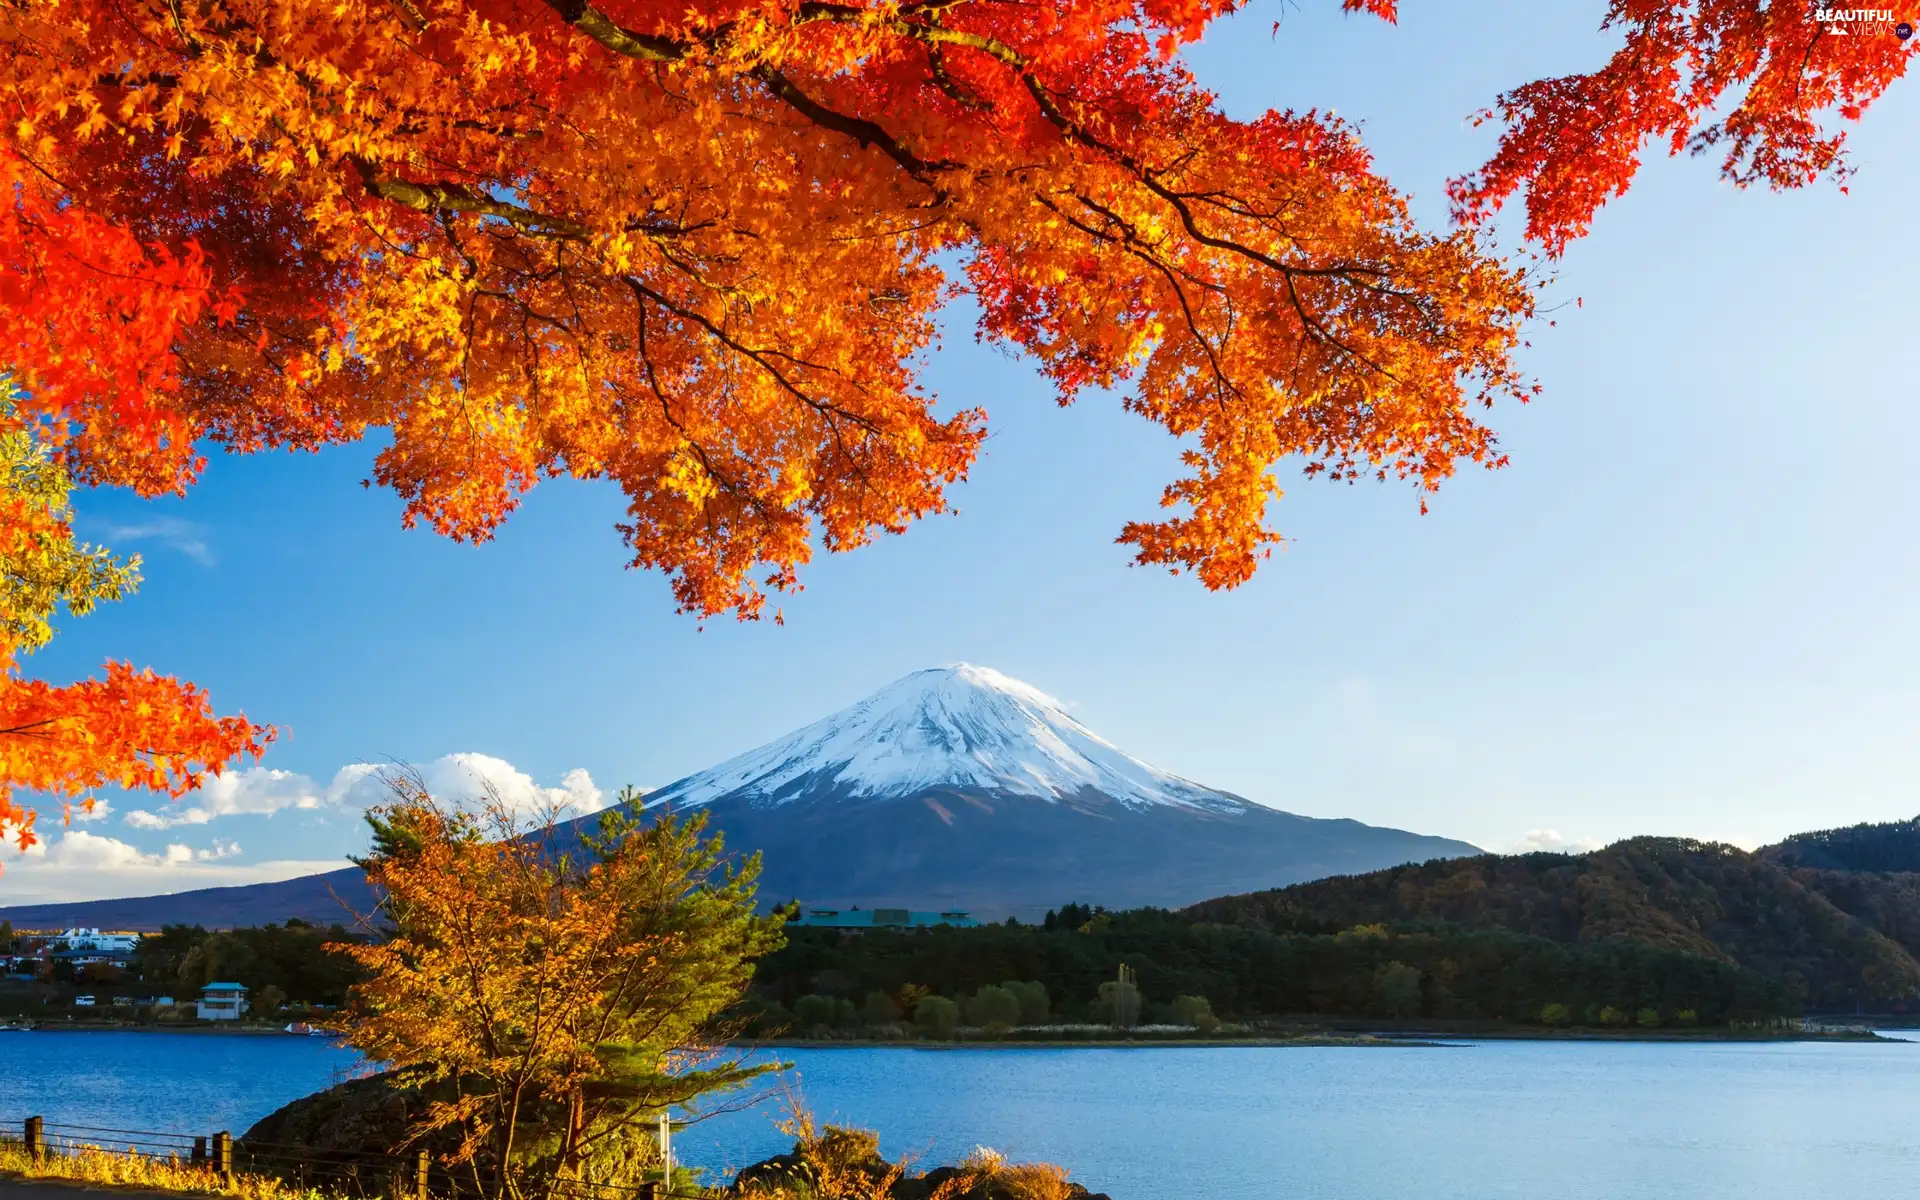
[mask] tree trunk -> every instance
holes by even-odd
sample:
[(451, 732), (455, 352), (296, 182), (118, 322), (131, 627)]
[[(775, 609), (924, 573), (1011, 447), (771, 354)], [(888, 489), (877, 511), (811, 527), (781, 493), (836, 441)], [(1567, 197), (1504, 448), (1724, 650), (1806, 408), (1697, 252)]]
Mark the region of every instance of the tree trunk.
[(569, 1095), (566, 1130), (562, 1145), (558, 1174), (562, 1179), (575, 1179), (579, 1177), (585, 1120), (584, 1107), (584, 1089), (576, 1087)]

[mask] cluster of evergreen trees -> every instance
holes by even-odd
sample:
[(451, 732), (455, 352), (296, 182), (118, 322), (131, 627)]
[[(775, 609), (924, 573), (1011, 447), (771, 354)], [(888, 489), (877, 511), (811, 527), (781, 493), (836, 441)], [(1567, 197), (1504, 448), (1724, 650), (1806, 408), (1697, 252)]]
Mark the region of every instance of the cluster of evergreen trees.
[(255, 1012), (271, 1012), (282, 1003), (313, 1006), (337, 1006), (345, 1002), (347, 988), (358, 978), (358, 969), (348, 957), (325, 950), (328, 944), (361, 940), (342, 926), (319, 927), (292, 917), (286, 923), (211, 932), (197, 926), (171, 925), (140, 940), (129, 968), (144, 990), (175, 988), (189, 995), (211, 981), (234, 982), (250, 988)]
[[(1289, 1016), (1474, 1019), (1550, 1024), (1681, 1026), (1769, 1020), (1799, 1011), (1786, 989), (1734, 964), (1691, 953), (1614, 938), (1580, 946), (1503, 930), (1474, 930), (1439, 924), (1302, 932), (1218, 924), (1155, 909), (1112, 913), (1072, 906), (1041, 924), (849, 932), (791, 927), (787, 946), (759, 962), (753, 990), (755, 1027), (765, 1033), (782, 1026), (802, 1035), (910, 1022), (923, 1032), (942, 1033), (958, 1022), (987, 1027), (1060, 1021), (1111, 1024), (1171, 1022), (1210, 1028), (1220, 1019), (1243, 1021)], [(1117, 983), (1124, 965), (1138, 994), (1129, 998)]]
[(871, 989), (858, 1004), (848, 997), (810, 992), (795, 997), (791, 1008), (762, 996), (752, 1008), (755, 1032), (767, 1033), (784, 1031), (812, 1037), (839, 1031), (867, 1031), (905, 1025), (932, 1036), (947, 1037), (962, 1023), (993, 1030), (1007, 1030), (1016, 1026), (1045, 1024), (1050, 1018), (1051, 1000), (1045, 984), (1034, 980), (1012, 980), (984, 985), (957, 1000), (911, 982), (891, 990)]
[(1920, 818), (1904, 821), (1860, 824), (1843, 828), (1815, 831), (1794, 835), (1761, 853), (1788, 865), (1851, 872), (1920, 872)]

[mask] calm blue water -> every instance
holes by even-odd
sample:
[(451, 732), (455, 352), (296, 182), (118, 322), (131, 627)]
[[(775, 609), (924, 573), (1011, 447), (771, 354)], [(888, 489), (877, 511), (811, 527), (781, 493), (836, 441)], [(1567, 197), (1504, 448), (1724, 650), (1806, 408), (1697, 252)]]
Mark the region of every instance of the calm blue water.
[[(1076, 1179), (1123, 1200), (1752, 1200), (1920, 1195), (1920, 1044), (1629, 1044), (1493, 1042), (1440, 1048), (1222, 1048), (1107, 1050), (836, 1050), (791, 1052), (801, 1088), (819, 1116), (879, 1129), (887, 1153), (915, 1152), (927, 1163), (954, 1159), (979, 1144), (1070, 1166)], [(238, 1131), (282, 1102), (325, 1085), (355, 1067), (353, 1056), (313, 1039), (195, 1035), (0, 1033), (0, 1120), (38, 1112), (52, 1121), (141, 1129)], [(770, 1104), (695, 1126), (676, 1143), (681, 1160), (731, 1168), (785, 1148)]]

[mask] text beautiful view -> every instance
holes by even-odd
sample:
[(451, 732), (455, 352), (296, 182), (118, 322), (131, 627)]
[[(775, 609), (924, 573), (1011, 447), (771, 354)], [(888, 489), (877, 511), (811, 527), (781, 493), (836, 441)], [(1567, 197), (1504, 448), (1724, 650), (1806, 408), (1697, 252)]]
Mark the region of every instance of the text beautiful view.
[(1920, 575), (1912, 220), (1920, 183), (1919, 7), (1719, 0), (12, 0), (0, 18), (0, 1200), (112, 1192), (273, 1200), (1761, 1200), (1911, 1195), (1920, 1158)]

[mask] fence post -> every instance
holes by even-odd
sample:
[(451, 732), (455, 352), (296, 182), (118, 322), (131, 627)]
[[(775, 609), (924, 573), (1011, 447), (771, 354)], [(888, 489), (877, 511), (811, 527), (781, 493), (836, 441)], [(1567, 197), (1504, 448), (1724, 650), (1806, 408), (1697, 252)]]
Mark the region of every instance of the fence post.
[(24, 1126), (24, 1139), (26, 1151), (31, 1162), (38, 1162), (43, 1159), (45, 1152), (43, 1126), (43, 1118), (39, 1116), (32, 1116), (25, 1119)]
[(221, 1176), (224, 1186), (231, 1188), (233, 1184), (232, 1139), (229, 1131), (220, 1131), (213, 1135), (213, 1149), (215, 1161), (215, 1168)]
[(660, 1200), (660, 1185), (654, 1181), (643, 1181), (637, 1185), (637, 1200)]
[(207, 1139), (205, 1135), (194, 1136), (190, 1156), (190, 1163), (197, 1165), (206, 1163), (207, 1157)]
[(669, 1114), (663, 1110), (659, 1117), (659, 1146), (662, 1163), (662, 1178), (663, 1190), (670, 1193), (672, 1189), (673, 1167), (673, 1159), (671, 1147), (671, 1124)]
[(415, 1193), (417, 1200), (428, 1200), (430, 1158), (428, 1152), (424, 1149), (417, 1152), (415, 1172)]

